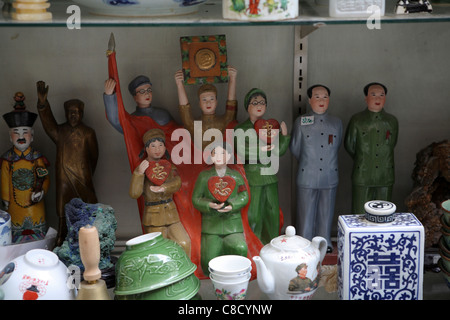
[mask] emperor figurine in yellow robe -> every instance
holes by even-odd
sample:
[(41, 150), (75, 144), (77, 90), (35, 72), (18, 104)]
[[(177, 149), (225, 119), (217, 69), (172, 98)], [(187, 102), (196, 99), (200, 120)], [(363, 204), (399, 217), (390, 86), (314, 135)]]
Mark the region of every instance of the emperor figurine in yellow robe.
[(46, 233), (45, 205), (43, 199), (49, 188), (49, 177), (47, 168), (49, 164), (46, 158), (38, 151), (31, 146), (33, 139), (34, 131), (32, 127), (38, 114), (27, 111), (25, 107), (16, 105), (13, 111), (2, 115), (9, 128), (10, 139), (13, 145), (10, 149), (3, 154), (1, 158), (1, 197), (4, 208), (11, 216), (12, 228), (12, 243), (20, 243), (43, 239)]

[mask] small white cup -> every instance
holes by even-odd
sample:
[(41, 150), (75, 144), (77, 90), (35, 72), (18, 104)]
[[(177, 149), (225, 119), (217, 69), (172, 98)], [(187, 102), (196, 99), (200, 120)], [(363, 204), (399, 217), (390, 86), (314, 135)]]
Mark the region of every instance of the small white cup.
[(249, 281), (251, 277), (250, 272), (245, 279), (237, 281), (231, 282), (218, 281), (211, 278), (214, 287), (215, 293), (217, 300), (243, 300), (245, 299)]
[(224, 275), (226, 276), (239, 274), (243, 274), (251, 270), (251, 261), (247, 257), (236, 255), (225, 255), (219, 256), (214, 258), (210, 260), (208, 265), (209, 267), (209, 271), (217, 275)]
[(249, 277), (249, 274), (251, 277), (250, 270), (247, 272), (234, 275), (228, 275), (216, 274), (213, 272), (212, 271), (209, 275), (210, 279), (222, 282), (227, 282), (227, 283), (244, 281), (245, 280)]

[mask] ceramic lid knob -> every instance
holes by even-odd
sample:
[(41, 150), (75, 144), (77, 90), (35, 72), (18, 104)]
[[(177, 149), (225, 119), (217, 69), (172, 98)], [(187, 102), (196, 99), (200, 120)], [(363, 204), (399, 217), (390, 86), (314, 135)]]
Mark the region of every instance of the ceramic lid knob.
[(98, 232), (95, 226), (88, 225), (83, 227), (79, 229), (79, 244), (80, 256), (85, 269), (83, 276), (86, 281), (95, 281), (101, 278), (101, 272), (98, 266), (100, 259), (100, 246)]
[(296, 235), (296, 231), (295, 227), (291, 226), (287, 226), (289, 227), (286, 227), (286, 231), (285, 232), (286, 236), (291, 237), (291, 236), (295, 236)]

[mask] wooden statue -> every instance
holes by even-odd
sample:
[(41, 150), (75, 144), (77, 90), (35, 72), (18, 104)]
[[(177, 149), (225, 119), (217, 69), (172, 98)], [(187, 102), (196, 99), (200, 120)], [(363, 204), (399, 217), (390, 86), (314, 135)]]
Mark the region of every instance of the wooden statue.
[(84, 111), (84, 104), (81, 100), (75, 99), (69, 100), (64, 103), (65, 114), (67, 121), (61, 124), (57, 124), (47, 99), (48, 91), (48, 86), (42, 81), (38, 81), (37, 86), (38, 103), (37, 107), (44, 130), (55, 144), (57, 149), (56, 162), (56, 209), (59, 219), (59, 228), (56, 243), (57, 246), (61, 245), (65, 238), (67, 230), (64, 205), (74, 198), (79, 198), (88, 203), (97, 203), (97, 198), (93, 182), (93, 176), (96, 168), (98, 157), (98, 145), (95, 131), (82, 122)]

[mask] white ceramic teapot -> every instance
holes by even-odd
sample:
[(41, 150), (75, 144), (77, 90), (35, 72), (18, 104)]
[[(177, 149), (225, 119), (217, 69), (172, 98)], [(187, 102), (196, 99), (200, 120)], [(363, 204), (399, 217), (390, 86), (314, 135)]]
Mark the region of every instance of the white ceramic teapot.
[(317, 236), (310, 241), (295, 234), (295, 228), (289, 225), (286, 229), (286, 234), (272, 239), (270, 243), (263, 247), (260, 252), (260, 256), (253, 257), (257, 270), (257, 279), (259, 288), (273, 300), (298, 300), (311, 299), (314, 293), (317, 288), (320, 277), (320, 267), (327, 250), (327, 242), (325, 238)]

